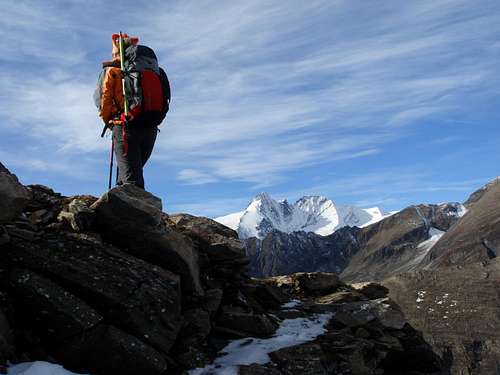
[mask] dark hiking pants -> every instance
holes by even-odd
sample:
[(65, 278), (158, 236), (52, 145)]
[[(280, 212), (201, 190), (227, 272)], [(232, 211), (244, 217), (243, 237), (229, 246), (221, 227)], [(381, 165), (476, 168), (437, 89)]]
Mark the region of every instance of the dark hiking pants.
[(123, 156), (124, 147), (122, 135), (122, 126), (114, 126), (113, 131), (113, 139), (118, 167), (117, 185), (128, 183), (132, 183), (144, 189), (143, 168), (151, 155), (158, 131), (156, 126), (128, 126), (126, 129), (128, 148), (127, 156)]

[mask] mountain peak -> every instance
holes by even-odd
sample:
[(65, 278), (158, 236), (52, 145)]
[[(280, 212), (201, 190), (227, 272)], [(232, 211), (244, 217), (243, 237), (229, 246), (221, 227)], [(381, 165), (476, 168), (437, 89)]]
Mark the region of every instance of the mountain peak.
[(215, 220), (238, 231), (241, 239), (252, 237), (263, 238), (273, 230), (289, 233), (298, 231), (311, 232), (324, 236), (331, 234), (337, 229), (344, 226), (364, 226), (381, 220), (384, 216), (379, 208), (364, 209), (353, 206), (347, 206), (337, 205), (327, 197), (319, 195), (304, 196), (291, 205), (286, 199), (277, 201), (267, 193), (263, 192), (258, 194), (244, 211), (217, 218)]
[(268, 193), (264, 192), (261, 192), (255, 196), (253, 200), (254, 201), (260, 200), (263, 201), (268, 201), (272, 200), (272, 199)]

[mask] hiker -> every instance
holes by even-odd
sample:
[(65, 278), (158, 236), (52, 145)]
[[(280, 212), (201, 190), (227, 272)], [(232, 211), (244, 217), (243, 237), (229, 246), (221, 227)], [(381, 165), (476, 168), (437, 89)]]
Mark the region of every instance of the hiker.
[[(130, 37), (126, 34), (112, 34), (112, 60), (103, 62), (103, 70), (100, 76), (94, 99), (99, 110), (99, 114), (105, 124), (102, 137), (107, 127), (112, 130), (112, 151), (116, 155), (118, 167), (117, 185), (131, 183), (144, 189), (143, 167), (150, 157), (159, 131), (158, 127), (164, 118), (169, 108), (170, 96), (170, 88), (166, 74), (158, 65), (156, 55), (149, 47), (138, 45), (138, 38)], [(120, 52), (120, 35), (122, 39), (122, 55)], [(126, 104), (123, 93), (125, 89), (127, 93)], [(122, 65), (120, 54), (125, 57)], [(110, 181), (111, 183), (112, 161), (110, 171)]]

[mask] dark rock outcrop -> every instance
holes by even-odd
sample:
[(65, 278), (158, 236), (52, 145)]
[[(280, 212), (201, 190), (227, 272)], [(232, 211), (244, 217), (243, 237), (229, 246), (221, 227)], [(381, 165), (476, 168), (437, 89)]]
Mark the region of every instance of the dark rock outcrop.
[(466, 264), (484, 261), (500, 256), (500, 180), (499, 178), (478, 191), (472, 194), (471, 198), (467, 201), (468, 211), (452, 228), (443, 235), (437, 243), (429, 252), (422, 262), (422, 267), (429, 268), (437, 268), (443, 266)]
[(341, 274), (342, 279), (350, 282), (359, 281), (379, 281), (390, 276), (417, 269), (425, 254), (426, 249), (417, 246), (429, 238), (429, 232), (431, 228), (446, 231), (459, 220), (461, 213), (461, 205), (456, 203), (437, 205), (424, 205), (412, 206), (381, 221), (362, 229), (359, 233), (358, 238), (360, 249), (352, 258)]
[(343, 227), (329, 236), (321, 236), (311, 232), (307, 233), (303, 232), (284, 233), (276, 230), (271, 231), (264, 239), (250, 238), (245, 241), (245, 247), (251, 262), (249, 270), (253, 276), (262, 277), (291, 274), (297, 272), (331, 272), (340, 273), (346, 267), (353, 256), (359, 249), (357, 238), (358, 228)]
[[(352, 374), (362, 367), (366, 373), (382, 374), (390, 368), (424, 374), (432, 371), (408, 366), (401, 351), (409, 351), (417, 359), (427, 359), (430, 369), (439, 368), (439, 360), (420, 336), (401, 320), (400, 311), (392, 302), (377, 294), (381, 287), (372, 286), (358, 291), (340, 281), (338, 275), (327, 273), (301, 273), (283, 278), (263, 280), (249, 278), (245, 273), (248, 260), (235, 232), (209, 219), (183, 214), (169, 216), (161, 211), (161, 200), (148, 193), (129, 185), (112, 189), (99, 199), (88, 196), (64, 197), (41, 184), (25, 187), (29, 197), (21, 211), (0, 225), (0, 370), (5, 361), (55, 360), (71, 370), (103, 375), (113, 374), (185, 374), (186, 370), (208, 365), (232, 339), (257, 340), (251, 337), (273, 338), (283, 321), (294, 316), (315, 319), (321, 314), (333, 314), (324, 333), (309, 343), (280, 349), (270, 354), (275, 363), (241, 366), (240, 373), (292, 374), (303, 368), (306, 374), (322, 369), (344, 369)], [(290, 298), (300, 299), (299, 305), (292, 309), (281, 308)], [(290, 353), (298, 353), (303, 357), (298, 358)]]
[(251, 238), (245, 239), (245, 248), (250, 260), (250, 272), (252, 276), (264, 277), (301, 272), (333, 272), (341, 274), (343, 279), (350, 281), (359, 281), (380, 280), (394, 274), (416, 269), (426, 253), (427, 248), (419, 248), (418, 245), (429, 238), (432, 230), (445, 231), (455, 224), (462, 214), (464, 207), (457, 202), (437, 205), (420, 205), (410, 207), (365, 228), (345, 227), (339, 229), (329, 236), (321, 236), (311, 232), (307, 233), (303, 232), (284, 233), (277, 230), (271, 230), (264, 239)]
[(106, 240), (118, 246), (130, 254), (175, 272), (182, 276), (182, 288), (201, 296), (203, 292), (199, 278), (199, 271), (198, 256), (188, 238), (166, 227), (162, 220), (161, 204), (157, 198), (134, 185), (128, 184), (110, 190), (90, 207), (96, 212), (96, 226)]
[(22, 211), (30, 199), (29, 191), (21, 184), (19, 182), (16, 176), (12, 174), (2, 165), (0, 165), (0, 223), (8, 221), (18, 216)]

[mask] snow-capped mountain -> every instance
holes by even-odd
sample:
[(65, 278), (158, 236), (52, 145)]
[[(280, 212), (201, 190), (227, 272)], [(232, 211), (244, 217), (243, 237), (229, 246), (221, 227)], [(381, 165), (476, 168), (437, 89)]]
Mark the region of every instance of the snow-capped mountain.
[(266, 193), (261, 193), (254, 198), (245, 210), (217, 218), (215, 220), (237, 231), (241, 239), (255, 237), (262, 239), (274, 229), (286, 233), (290, 233), (298, 231), (311, 232), (324, 236), (333, 233), (336, 229), (346, 226), (354, 226), (363, 227), (374, 223), (388, 216), (376, 207), (366, 209), (345, 205), (337, 205), (328, 198), (321, 196), (307, 196), (290, 205), (287, 200), (279, 201), (273, 199)]

